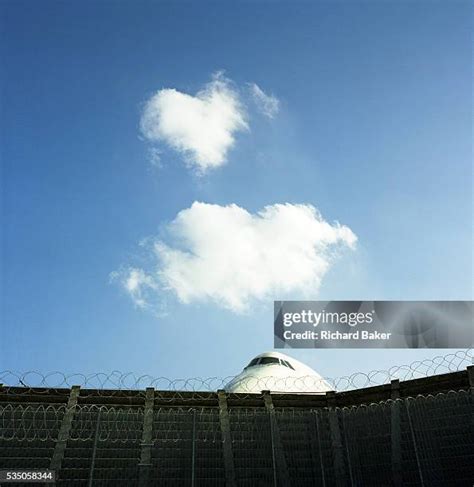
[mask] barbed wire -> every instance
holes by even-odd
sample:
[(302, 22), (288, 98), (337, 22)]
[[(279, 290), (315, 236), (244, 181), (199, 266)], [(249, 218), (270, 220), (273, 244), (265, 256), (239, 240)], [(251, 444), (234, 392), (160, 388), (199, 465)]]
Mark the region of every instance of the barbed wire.
[(324, 392), (329, 390), (344, 391), (385, 384), (395, 379), (403, 381), (462, 370), (473, 363), (473, 349), (467, 349), (404, 365), (393, 366), (387, 370), (373, 370), (369, 372), (356, 372), (350, 375), (333, 378), (319, 378), (312, 376), (300, 376), (277, 377), (273, 375), (262, 377), (248, 376), (242, 379), (238, 376), (179, 379), (174, 379), (114, 371), (110, 373), (78, 374), (66, 374), (58, 371), (46, 373), (36, 371), (18, 372), (7, 370), (0, 372), (0, 382), (8, 393), (8, 388), (15, 387), (15, 394), (28, 393), (33, 389), (38, 393), (46, 393), (67, 394), (65, 390), (77, 385), (82, 388), (81, 394), (83, 398), (88, 393), (83, 390), (93, 390), (99, 394), (113, 395), (126, 391), (135, 391), (142, 396), (146, 388), (151, 387), (158, 391), (174, 393), (163, 396), (164, 400), (172, 400), (176, 397), (184, 397), (180, 393), (206, 393), (224, 389), (234, 392), (253, 394), (266, 390), (278, 392)]
[(72, 441), (87, 441), (92, 439), (97, 436), (98, 441), (123, 442), (137, 442), (141, 441), (142, 433), (144, 412), (143, 408), (121, 408), (92, 405), (86, 405), (78, 407), (75, 411), (70, 436)]
[[(316, 414), (321, 424), (325, 424), (330, 410), (339, 413), (347, 431), (360, 435), (370, 426), (370, 431), (390, 435), (390, 411), (395, 404), (403, 405), (412, 414), (417, 430), (434, 429), (440, 425), (430, 424), (430, 418), (436, 417), (438, 422), (444, 419), (452, 430), (455, 426), (466, 429), (472, 415), (471, 392), (462, 389), (457, 391), (450, 391), (341, 407), (277, 407), (274, 414), (283, 433), (286, 427), (308, 429), (307, 422), (313, 421)], [(69, 437), (70, 441), (80, 443), (96, 439), (100, 442), (138, 444), (142, 441), (145, 413), (144, 406), (127, 407), (88, 405), (77, 405), (74, 409), (73, 419)], [(153, 408), (153, 441), (155, 445), (191, 441), (216, 443), (223, 441), (221, 428), (219, 407), (161, 407)], [(52, 442), (57, 440), (63, 419), (67, 409), (65, 405), (19, 404), (0, 405), (0, 441)], [(264, 406), (229, 407), (229, 417), (232, 443), (259, 442), (268, 432), (269, 411)]]
[(5, 440), (37, 440), (41, 441), (56, 440), (60, 425), (66, 409), (66, 405), (45, 405), (39, 404), (24, 405), (8, 404), (6, 405), (0, 405), (0, 439)]

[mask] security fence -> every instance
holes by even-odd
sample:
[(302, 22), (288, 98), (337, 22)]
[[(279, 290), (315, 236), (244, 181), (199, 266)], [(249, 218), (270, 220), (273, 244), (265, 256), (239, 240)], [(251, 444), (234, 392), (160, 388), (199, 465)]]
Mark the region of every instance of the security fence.
[(227, 403), (222, 393), (218, 405), (197, 407), (157, 406), (147, 401), (142, 406), (79, 404), (42, 404), (8, 403), (0, 404), (0, 468), (56, 468), (59, 479), (56, 485), (67, 486), (237, 486), (390, 486), (472, 486), (474, 477), (473, 393), (468, 389), (396, 399), (347, 407), (286, 407), (272, 401), (272, 395), (263, 393), (264, 406), (241, 407), (237, 401)]
[[(45, 394), (47, 389), (68, 389), (73, 386), (79, 386), (84, 390), (103, 391), (104, 395), (118, 394), (122, 391), (136, 390), (144, 396), (146, 388), (152, 387), (156, 390), (174, 392), (174, 398), (185, 392), (213, 392), (223, 388), (237, 377), (236, 376), (203, 378), (174, 379), (114, 371), (109, 373), (79, 374), (68, 374), (57, 372), (42, 373), (38, 371), (18, 372), (7, 370), (0, 372), (0, 381), (6, 388), (20, 386), (24, 393), (29, 393), (29, 389), (38, 392), (38, 388), (42, 388)], [(255, 390), (285, 391), (290, 388), (293, 392), (300, 392), (327, 390), (327, 385), (335, 391), (347, 391), (390, 383), (394, 380), (405, 381), (463, 370), (473, 363), (473, 349), (469, 349), (403, 365), (397, 365), (385, 370), (374, 370), (367, 372), (356, 372), (347, 376), (318, 378), (311, 376), (277, 378), (271, 375), (264, 377), (248, 377), (237, 382), (242, 393), (253, 394)], [(15, 395), (20, 392), (15, 389)]]

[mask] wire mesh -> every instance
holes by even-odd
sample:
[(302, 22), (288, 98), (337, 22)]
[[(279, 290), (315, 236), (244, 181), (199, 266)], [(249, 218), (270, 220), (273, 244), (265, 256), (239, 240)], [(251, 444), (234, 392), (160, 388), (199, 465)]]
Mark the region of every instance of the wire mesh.
[(215, 408), (187, 408), (173, 407), (165, 408), (161, 407), (154, 410), (153, 427), (153, 444), (151, 453), (152, 463), (152, 478), (160, 478), (164, 485), (189, 485), (193, 482), (203, 485), (225, 485), (222, 446), (222, 436), (219, 418), (219, 410)]
[[(270, 407), (261, 393), (228, 395), (225, 415), (215, 390), (222, 388), (229, 379), (205, 379), (171, 380), (123, 373), (81, 375), (27, 373), (19, 374), (7, 371), (0, 374), (0, 428), (0, 468), (49, 468), (61, 442), (59, 434), (67, 433), (56, 485), (69, 486), (225, 486), (228, 466), (224, 460), (229, 443), (238, 487), (291, 485), (296, 487), (341, 485), (362, 486), (404, 485), (411, 486), (471, 486), (474, 478), (474, 438), (472, 389), (438, 393), (348, 407), (326, 407), (327, 401), (304, 401), (305, 395), (293, 398), (299, 405)], [(388, 369), (325, 380), (340, 392), (388, 383), (394, 379), (407, 380), (462, 370), (472, 364), (472, 349)], [(71, 385), (81, 385), (77, 404), (70, 405)], [(306, 389), (309, 378), (300, 378), (292, 384), (303, 383)], [(271, 382), (260, 379), (260, 386), (264, 391)], [(154, 407), (147, 405), (146, 399), (151, 391)], [(226, 416), (229, 430), (222, 425)], [(161, 388), (146, 391), (144, 387)], [(145, 435), (148, 423), (150, 436)]]
[(261, 408), (230, 408), (229, 413), (232, 447), (233, 451), (236, 475), (239, 480), (239, 485), (243, 486), (262, 485), (273, 485), (274, 471), (274, 458), (272, 452), (271, 425), (269, 416), (267, 412)]
[[(391, 485), (394, 477), (394, 438), (402, 455), (399, 467), (403, 485), (420, 486), (471, 485), (474, 474), (473, 404), (471, 391), (460, 390), (450, 392), (341, 408), (278, 407), (274, 409), (274, 431), (270, 411), (264, 407), (229, 407), (230, 435), (237, 482), (238, 486), (282, 485), (282, 466), (276, 463), (279, 447), (292, 485), (299, 487), (314, 485), (330, 486), (338, 482), (343, 485), (370, 486)], [(138, 485), (143, 429), (145, 416), (143, 407), (110, 407), (91, 405), (76, 405), (57, 485), (131, 486)], [(223, 437), (220, 412), (217, 407), (158, 407), (153, 412), (150, 477), (147, 485), (200, 485), (225, 486), (225, 472), (223, 458)], [(0, 405), (0, 468), (48, 468), (66, 410), (65, 405), (19, 404)]]

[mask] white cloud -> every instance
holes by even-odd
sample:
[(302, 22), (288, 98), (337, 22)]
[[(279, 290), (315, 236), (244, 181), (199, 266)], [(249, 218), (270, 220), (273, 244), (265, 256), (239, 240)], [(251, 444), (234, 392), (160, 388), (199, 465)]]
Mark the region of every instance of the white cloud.
[(256, 83), (250, 83), (249, 85), (250, 89), (253, 99), (256, 104), (258, 109), (266, 116), (271, 119), (275, 117), (279, 111), (279, 100), (275, 96), (266, 94)]
[(162, 166), (161, 155), (161, 151), (155, 147), (153, 147), (149, 149), (148, 154), (148, 158), (151, 165), (157, 168), (161, 168)]
[(147, 274), (144, 270), (131, 267), (125, 271), (115, 272), (111, 273), (111, 280), (119, 280), (124, 288), (130, 296), (137, 307), (144, 308), (148, 307), (149, 303), (147, 297), (150, 291), (157, 291), (158, 286), (155, 280), (152, 276)]
[(182, 303), (210, 301), (236, 312), (245, 311), (256, 300), (286, 299), (289, 293), (298, 294), (302, 297), (314, 296), (320, 287), (321, 281), (333, 262), (339, 250), (345, 247), (354, 248), (357, 238), (349, 228), (338, 223), (329, 224), (312, 205), (278, 204), (266, 207), (254, 215), (236, 205), (222, 206), (196, 202), (189, 208), (181, 211), (167, 227), (170, 241), (154, 240), (152, 256), (152, 270), (130, 269), (122, 278), (122, 282), (135, 301), (144, 299), (143, 289), (156, 291), (151, 299), (158, 299), (164, 291), (173, 292)]
[(235, 142), (235, 134), (240, 131), (248, 129), (245, 111), (237, 92), (226, 78), (221, 73), (217, 73), (210, 82), (200, 91), (195, 96), (172, 89), (164, 89), (160, 90), (148, 100), (144, 109), (141, 120), (141, 130), (144, 137), (153, 142), (164, 142), (173, 149), (184, 155), (187, 163), (195, 167), (202, 173), (210, 168), (223, 165), (227, 160), (228, 151), (232, 148)]

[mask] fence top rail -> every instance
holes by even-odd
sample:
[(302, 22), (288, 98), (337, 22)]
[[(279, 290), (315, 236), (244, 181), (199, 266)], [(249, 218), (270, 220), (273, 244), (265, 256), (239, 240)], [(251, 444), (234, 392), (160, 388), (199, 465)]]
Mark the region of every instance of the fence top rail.
[[(421, 395), (426, 396), (448, 391), (467, 389), (471, 387), (468, 372), (465, 370), (456, 372), (398, 383), (399, 382), (355, 390), (322, 394), (271, 393), (275, 407), (293, 408), (310, 408), (343, 407), (378, 402), (399, 397), (404, 399)], [(144, 407), (146, 399), (146, 391), (112, 391), (80, 389), (78, 397), (78, 406), (108, 408), (112, 407), (139, 409)], [(215, 392), (199, 392), (153, 391), (155, 408), (161, 407), (166, 408), (192, 407), (219, 408), (219, 394)], [(70, 390), (64, 389), (61, 396), (49, 394), (50, 390), (44, 389), (9, 387), (2, 387), (0, 391), (0, 404), (50, 404), (67, 406)], [(226, 401), (229, 408), (264, 408), (264, 394), (246, 393), (231, 393), (226, 395)]]
[[(323, 412), (333, 409), (344, 411), (353, 411), (370, 410), (387, 407), (396, 404), (419, 404), (440, 403), (454, 401), (464, 404), (470, 403), (470, 389), (460, 389), (428, 394), (420, 394), (403, 398), (387, 399), (380, 401), (368, 401), (357, 405), (315, 408), (310, 406), (305, 408), (283, 407), (276, 405), (274, 412), (278, 415), (305, 415), (311, 413)], [(24, 422), (28, 426), (30, 422), (50, 420), (55, 418), (61, 420), (67, 409), (64, 405), (44, 405), (36, 403), (28, 404), (0, 404), (0, 425), (5, 425)], [(83, 422), (96, 421), (99, 412), (104, 423), (120, 423), (124, 420), (134, 420), (142, 423), (146, 411), (144, 406), (135, 408), (124, 406), (90, 404), (92, 405), (79, 405), (75, 406), (75, 422)], [(175, 406), (177, 407), (158, 405), (153, 408), (153, 413), (156, 419), (178, 418), (191, 413), (196, 413), (205, 419), (218, 415), (218, 406), (211, 408), (189, 405)], [(260, 413), (265, 414), (269, 412), (263, 405), (257, 408), (248, 406), (228, 408), (232, 418)]]

